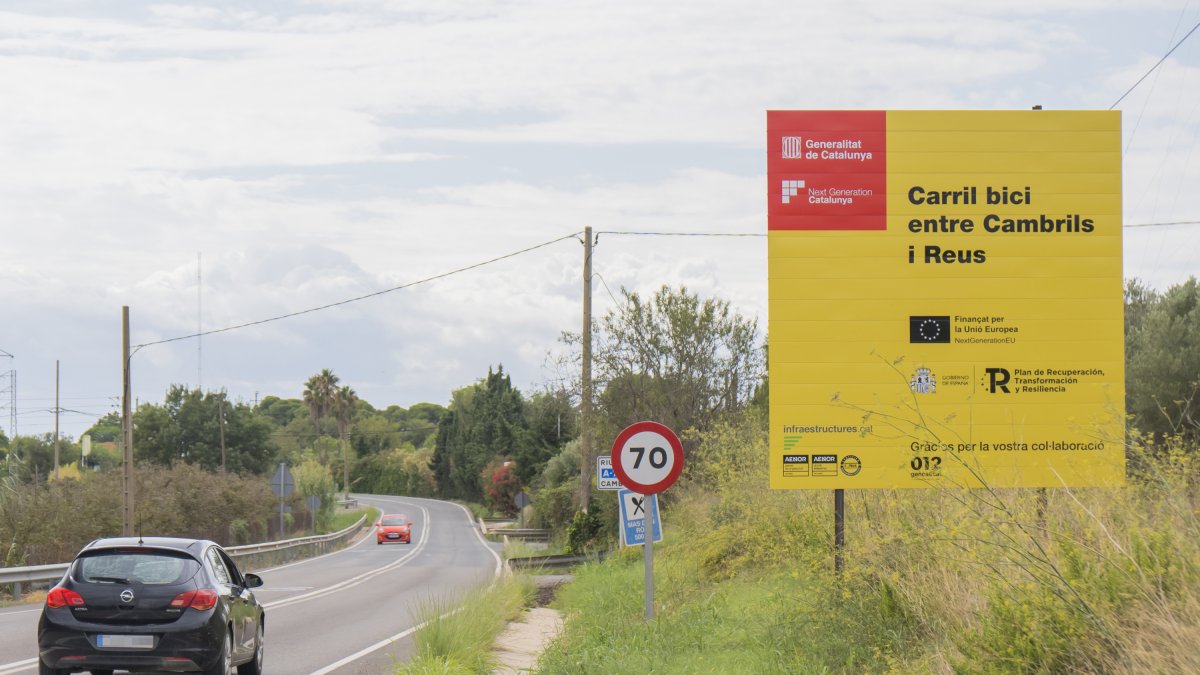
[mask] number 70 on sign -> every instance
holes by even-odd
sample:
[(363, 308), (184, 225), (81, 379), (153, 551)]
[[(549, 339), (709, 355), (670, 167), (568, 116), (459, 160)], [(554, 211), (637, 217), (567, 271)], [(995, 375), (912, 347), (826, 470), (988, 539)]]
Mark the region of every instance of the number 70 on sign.
[(660, 423), (645, 421), (633, 424), (622, 431), (614, 442), (611, 454), (612, 468), (623, 486), (638, 493), (647, 495), (662, 492), (677, 480), (682, 471), (684, 457), (681, 443), (673, 431)]

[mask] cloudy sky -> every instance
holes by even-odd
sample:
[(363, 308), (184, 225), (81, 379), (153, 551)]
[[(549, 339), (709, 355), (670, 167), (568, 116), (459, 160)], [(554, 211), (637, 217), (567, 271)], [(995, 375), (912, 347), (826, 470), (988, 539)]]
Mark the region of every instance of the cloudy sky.
[[(274, 317), (410, 283), (564, 237), (562, 241), (480, 268), (325, 311), (229, 332), (145, 347), (133, 357), (135, 397), (160, 402), (169, 383), (227, 390), (233, 398), (300, 395), (305, 378), (329, 367), (375, 406), (439, 403), (501, 362), (527, 393), (552, 377), (543, 362), (560, 332), (579, 328), (582, 245), (570, 236), (588, 225), (601, 232), (595, 254), (597, 316), (626, 288), (648, 292), (668, 283), (722, 298), (766, 326), (766, 239), (640, 236), (616, 232), (765, 233), (765, 109), (1108, 109), (1200, 20), (1200, 3), (1180, 0), (844, 1), (840, 2), (552, 0), (421, 2), (378, 0), (227, 0), (199, 3), (67, 0), (0, 0), (0, 373), (17, 370), (18, 433), (52, 432), (55, 359), (61, 361), (62, 430), (74, 437), (116, 404), (120, 389), (120, 314), (129, 305), (135, 345)], [(1117, 106), (1123, 112), (1126, 225), (1200, 220), (1200, 36), (1194, 35)], [(1124, 271), (1162, 289), (1200, 272), (1200, 224), (1126, 228)], [(0, 428), (11, 435), (7, 379), (0, 386)]]

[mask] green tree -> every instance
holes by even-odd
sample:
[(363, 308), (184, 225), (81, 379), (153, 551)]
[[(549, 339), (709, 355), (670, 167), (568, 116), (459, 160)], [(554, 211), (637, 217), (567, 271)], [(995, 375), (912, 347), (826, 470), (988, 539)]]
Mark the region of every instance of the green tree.
[(1126, 389), (1129, 411), (1140, 429), (1162, 435), (1178, 433), (1193, 441), (1200, 437), (1200, 290), (1200, 282), (1194, 276), (1183, 283), (1173, 286), (1160, 295), (1139, 287), (1136, 281), (1126, 285), (1127, 345)]
[(484, 496), (480, 476), (486, 464), (497, 458), (513, 458), (529, 437), (524, 418), (524, 406), (522, 396), (500, 366), (494, 373), (490, 368), (486, 378), (482, 381), (454, 392), (449, 410), (439, 425), (433, 456), (433, 467), (440, 495), (478, 501)]
[(516, 464), (515, 471), (522, 484), (529, 485), (540, 475), (545, 465), (568, 442), (577, 436), (577, 417), (569, 396), (564, 390), (553, 392), (542, 392), (535, 394), (526, 401), (524, 413), (528, 433), (524, 442), (518, 445), (514, 453)]
[(623, 289), (623, 302), (602, 318), (594, 352), (597, 385), (603, 392), (599, 403), (612, 431), (646, 418), (658, 421), (681, 432), (690, 428), (707, 429), (724, 415), (738, 412), (749, 403), (764, 374), (765, 366), (756, 322), (733, 311), (727, 301), (700, 298), (697, 294), (665, 285), (649, 300)]
[(321, 429), (321, 420), (330, 413), (333, 405), (339, 379), (330, 369), (323, 369), (321, 372), (311, 377), (306, 381), (303, 396), (303, 401), (309, 412), (314, 426), (319, 433)]
[(250, 406), (243, 403), (229, 405), (223, 392), (206, 392), (173, 384), (168, 390), (163, 405), (143, 404), (134, 415), (134, 450), (136, 458), (167, 466), (180, 462), (196, 464), (208, 470), (217, 470), (221, 465), (220, 432), (220, 406), (224, 405), (226, 465), (230, 472), (264, 473), (272, 465), (276, 451), (271, 439), (272, 425), (267, 419), (254, 413)]
[(119, 412), (110, 412), (99, 419), (84, 433), (91, 436), (93, 443), (114, 442), (118, 442), (122, 436), (122, 431), (121, 416)]
[(350, 466), (348, 430), (353, 419), (355, 406), (359, 399), (355, 391), (350, 386), (343, 386), (334, 392), (330, 405), (330, 409), (335, 418), (338, 429), (338, 438), (342, 449), (343, 481), (342, 489), (348, 499), (350, 489), (349, 482)]
[(324, 466), (313, 457), (309, 456), (298, 466), (292, 469), (297, 491), (302, 497), (315, 496), (320, 497), (320, 507), (314, 515), (315, 526), (317, 530), (328, 530), (333, 519), (335, 510), (335, 482), (328, 467)]
[[(53, 475), (54, 459), (54, 438), (52, 432), (33, 436), (17, 435), (9, 444), (6, 459), (9, 465), (8, 473), (23, 482), (43, 481)], [(68, 437), (60, 436), (59, 451), (60, 476), (62, 467), (71, 462), (78, 461), (81, 453), (80, 445)]]
[(351, 444), (359, 458), (370, 456), (404, 444), (401, 431), (386, 415), (378, 413), (374, 413), (358, 419), (351, 432)]
[(259, 414), (271, 420), (276, 427), (281, 428), (288, 426), (293, 420), (306, 414), (305, 404), (298, 399), (283, 399), (277, 396), (269, 395), (261, 400), (255, 410)]
[(374, 494), (400, 495), (422, 497), (433, 497), (436, 493), (436, 484), (430, 464), (432, 457), (432, 449), (394, 448), (364, 457), (354, 468), (353, 482), (360, 490)]

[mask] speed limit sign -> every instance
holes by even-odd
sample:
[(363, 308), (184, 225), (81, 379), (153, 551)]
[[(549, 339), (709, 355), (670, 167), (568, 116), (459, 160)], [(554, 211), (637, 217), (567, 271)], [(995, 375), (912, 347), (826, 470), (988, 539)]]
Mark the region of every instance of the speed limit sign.
[(645, 495), (656, 494), (665, 490), (677, 480), (683, 470), (684, 458), (682, 446), (676, 434), (667, 427), (656, 422), (644, 421), (629, 426), (618, 435), (612, 447), (611, 456), (613, 468), (622, 485), (635, 492)]

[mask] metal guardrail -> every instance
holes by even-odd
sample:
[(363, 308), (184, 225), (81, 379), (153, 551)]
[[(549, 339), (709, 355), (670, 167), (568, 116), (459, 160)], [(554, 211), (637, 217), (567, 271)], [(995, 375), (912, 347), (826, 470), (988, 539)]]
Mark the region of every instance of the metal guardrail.
[(523, 528), (498, 528), (489, 530), (487, 534), (494, 534), (516, 539), (546, 541), (550, 538), (550, 530), (545, 529)]
[[(226, 552), (237, 561), (241, 569), (259, 568), (281, 564), (304, 557), (312, 557), (330, 551), (354, 536), (367, 520), (364, 514), (356, 523), (338, 532), (324, 535), (319, 535), (225, 548)], [(60, 563), (47, 565), (20, 567), (0, 568), (0, 586), (11, 585), (14, 598), (20, 598), (26, 583), (32, 588), (43, 586), (49, 587), (61, 579), (71, 563)]]
[(603, 561), (607, 556), (607, 552), (579, 555), (556, 555), (510, 558), (506, 562), (511, 570), (536, 570), (563, 569), (586, 563)]

